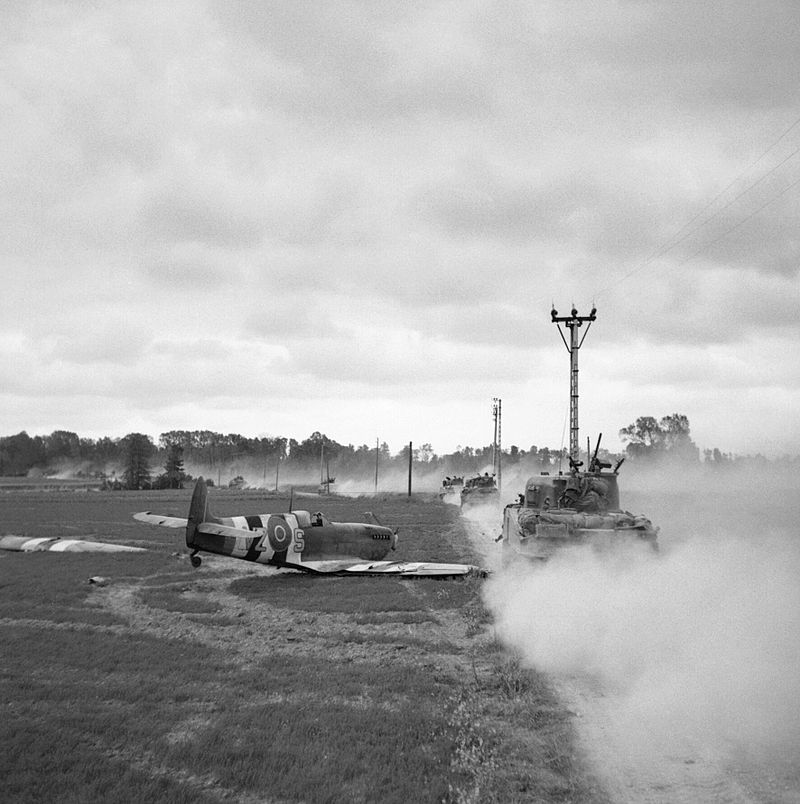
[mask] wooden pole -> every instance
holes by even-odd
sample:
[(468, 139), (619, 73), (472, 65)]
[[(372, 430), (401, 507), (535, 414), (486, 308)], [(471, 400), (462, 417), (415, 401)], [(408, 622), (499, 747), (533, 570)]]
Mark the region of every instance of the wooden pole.
[(409, 445), (409, 455), (408, 478), (408, 496), (410, 499), (412, 492), (412, 464), (413, 456), (412, 443), (410, 440)]
[(376, 438), (376, 452), (375, 473), (374, 488), (376, 495), (378, 490), (378, 480), (379, 458), (379, 438)]

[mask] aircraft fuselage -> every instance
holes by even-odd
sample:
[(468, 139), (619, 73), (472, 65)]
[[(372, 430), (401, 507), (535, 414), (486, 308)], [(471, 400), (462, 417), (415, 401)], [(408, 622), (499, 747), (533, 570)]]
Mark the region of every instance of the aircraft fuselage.
[[(371, 561), (381, 560), (395, 544), (396, 536), (390, 528), (366, 523), (335, 523), (322, 518), (318, 522), (306, 512), (297, 511), (290, 513), (227, 517), (215, 517), (212, 522), (205, 522), (202, 528), (187, 531), (187, 546), (196, 551), (203, 551), (276, 566), (297, 566), (306, 561), (334, 560), (350, 557)], [(214, 526), (220, 526), (217, 533)]]

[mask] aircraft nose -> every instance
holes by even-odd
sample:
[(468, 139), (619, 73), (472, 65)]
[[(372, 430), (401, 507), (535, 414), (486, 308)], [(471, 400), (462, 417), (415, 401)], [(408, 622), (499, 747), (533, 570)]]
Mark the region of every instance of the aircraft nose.
[(398, 532), (399, 531), (396, 530), (392, 531), (391, 542), (391, 550), (396, 550), (397, 543), (398, 541)]

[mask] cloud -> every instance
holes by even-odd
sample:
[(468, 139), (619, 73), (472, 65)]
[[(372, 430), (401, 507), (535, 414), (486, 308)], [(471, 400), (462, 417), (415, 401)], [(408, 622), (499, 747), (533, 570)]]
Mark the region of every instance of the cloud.
[[(471, 2), (358, 3), (136, 3), (120, 8), (52, 2), (0, 11), (0, 36), (6, 57), (0, 76), (3, 196), (0, 200), (0, 251), (5, 267), (0, 309), (0, 340), (13, 345), (0, 360), (11, 429), (68, 426), (78, 432), (116, 421), (179, 428), (181, 411), (202, 425), (202, 413), (239, 431), (259, 430), (265, 392), (293, 436), (332, 419), (350, 433), (361, 420), (385, 432), (396, 424), (398, 444), (417, 423), (439, 451), (483, 438), (486, 400), (504, 395), (512, 443), (555, 443), (562, 427), (567, 357), (549, 319), (549, 307), (598, 306), (600, 316), (580, 358), (587, 420), (613, 431), (645, 413), (687, 412), (708, 439), (742, 445), (748, 410), (759, 415), (758, 435), (777, 443), (786, 431), (779, 423), (800, 387), (789, 347), (796, 335), (798, 162), (796, 27), (798, 12), (792, 3), (730, 4), (714, 13), (695, 4)], [(471, 429), (439, 415), (455, 403)], [(731, 417), (730, 394), (746, 407)], [(203, 393), (187, 391), (202, 377)]]
[(220, 191), (225, 191), (228, 187), (191, 187), (181, 186), (180, 182), (172, 181), (168, 189), (156, 192), (143, 203), (140, 226), (144, 235), (170, 243), (198, 242), (207, 244), (240, 248), (258, 243), (263, 235), (262, 227), (253, 211), (236, 203), (233, 199), (221, 197)]
[(233, 3), (218, 4), (213, 11), (223, 30), (253, 55), (254, 101), (289, 109), (306, 119), (332, 118), (349, 125), (366, 120), (406, 118), (429, 113), (457, 118), (486, 115), (491, 101), (470, 36), (470, 11), (457, 4), (420, 4), (404, 6), (342, 2), (335, 4), (289, 5), (278, 3)]

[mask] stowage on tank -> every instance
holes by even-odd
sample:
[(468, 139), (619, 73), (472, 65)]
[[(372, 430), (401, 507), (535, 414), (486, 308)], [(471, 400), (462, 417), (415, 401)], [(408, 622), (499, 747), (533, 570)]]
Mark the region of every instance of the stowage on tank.
[(632, 540), (646, 543), (656, 550), (659, 529), (645, 516), (635, 515), (620, 508), (618, 482), (618, 472), (622, 460), (610, 471), (610, 464), (602, 463), (594, 458), (587, 472), (580, 471), (580, 463), (572, 462), (570, 474), (552, 476), (547, 473), (529, 478), (518, 502), (504, 508), (502, 538), (507, 559), (517, 554), (534, 559), (545, 559), (564, 546), (571, 544), (592, 544), (598, 546), (610, 546)]

